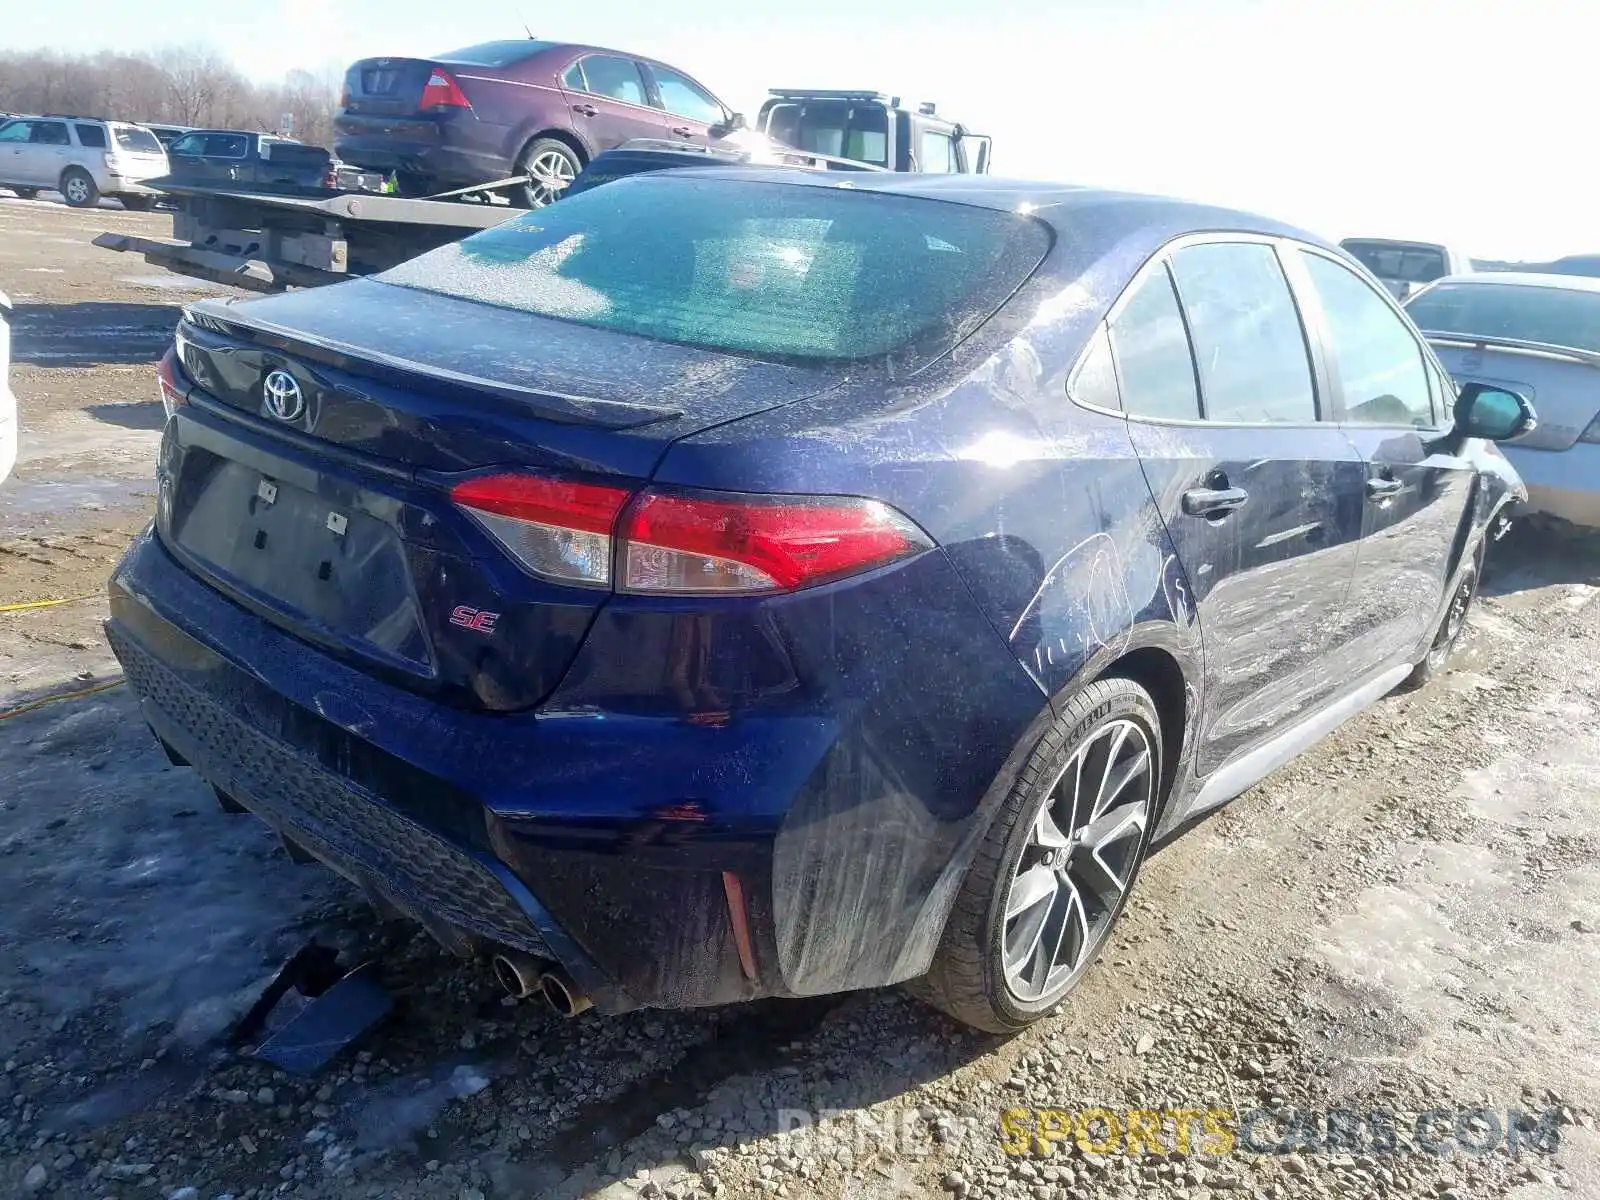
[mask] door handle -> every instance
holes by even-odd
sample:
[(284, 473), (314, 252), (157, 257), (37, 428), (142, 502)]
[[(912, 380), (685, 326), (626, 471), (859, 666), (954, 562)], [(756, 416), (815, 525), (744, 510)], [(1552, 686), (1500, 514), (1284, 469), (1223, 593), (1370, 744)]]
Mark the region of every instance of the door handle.
[(1249, 500), (1249, 494), (1245, 489), (1234, 487), (1218, 488), (1195, 488), (1184, 492), (1181, 498), (1182, 511), (1187, 515), (1218, 519), (1243, 506)]
[(684, 126), (678, 126), (671, 129), (672, 134), (685, 138), (689, 138), (693, 136), (693, 131), (690, 127)]
[(598, 111), (595, 106), (585, 103), (572, 105), (572, 110), (577, 113), (586, 117), (592, 117), (596, 116)]
[(1367, 478), (1366, 488), (1369, 499), (1380, 501), (1391, 497), (1403, 490), (1404, 484), (1400, 481), (1392, 478), (1379, 476)]

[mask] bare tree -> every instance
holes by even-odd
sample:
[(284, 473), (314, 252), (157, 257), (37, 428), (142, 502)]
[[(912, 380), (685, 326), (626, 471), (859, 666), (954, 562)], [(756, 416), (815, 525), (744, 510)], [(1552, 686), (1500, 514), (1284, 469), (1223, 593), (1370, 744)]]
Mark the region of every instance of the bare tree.
[(172, 46), (145, 56), (104, 52), (88, 57), (48, 51), (0, 51), (0, 111), (12, 113), (66, 112), (126, 121), (276, 131), (288, 115), (296, 138), (317, 144), (330, 145), (332, 116), (342, 82), (342, 71), (335, 67), (291, 71), (278, 83), (252, 83), (214, 49), (203, 45)]

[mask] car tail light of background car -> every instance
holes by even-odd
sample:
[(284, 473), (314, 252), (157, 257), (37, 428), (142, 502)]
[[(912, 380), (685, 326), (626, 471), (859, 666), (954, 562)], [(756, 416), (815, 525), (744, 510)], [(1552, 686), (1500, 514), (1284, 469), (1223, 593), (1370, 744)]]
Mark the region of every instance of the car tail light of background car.
[(529, 573), (569, 583), (656, 595), (762, 594), (794, 590), (860, 573), (931, 549), (932, 541), (909, 519), (882, 502), (854, 497), (763, 496), (649, 489), (635, 496), (632, 489), (507, 473), (465, 481), (452, 489), (452, 500), (466, 511)]
[(470, 108), (470, 104), (454, 78), (442, 68), (433, 67), (423, 91), (420, 106), (424, 111), (436, 111), (447, 108)]

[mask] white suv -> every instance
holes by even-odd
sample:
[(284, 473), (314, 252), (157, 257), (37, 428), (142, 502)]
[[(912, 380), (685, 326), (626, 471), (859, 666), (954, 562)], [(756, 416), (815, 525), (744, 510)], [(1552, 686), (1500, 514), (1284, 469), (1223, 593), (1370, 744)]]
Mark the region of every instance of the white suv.
[(15, 118), (0, 125), (0, 183), (28, 200), (44, 189), (58, 190), (72, 207), (94, 207), (102, 196), (116, 196), (128, 209), (150, 209), (159, 193), (145, 186), (143, 181), (168, 174), (167, 155), (153, 132), (142, 126), (89, 118), (46, 116)]

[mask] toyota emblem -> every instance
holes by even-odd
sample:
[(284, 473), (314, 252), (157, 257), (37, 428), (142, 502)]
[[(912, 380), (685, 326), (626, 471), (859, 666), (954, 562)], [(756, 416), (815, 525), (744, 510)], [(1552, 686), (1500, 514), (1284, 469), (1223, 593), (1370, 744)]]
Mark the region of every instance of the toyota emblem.
[(269, 413), (279, 420), (290, 422), (298, 420), (305, 413), (305, 403), (302, 391), (296, 380), (285, 371), (280, 369), (269, 372), (263, 382), (263, 395), (265, 406)]

